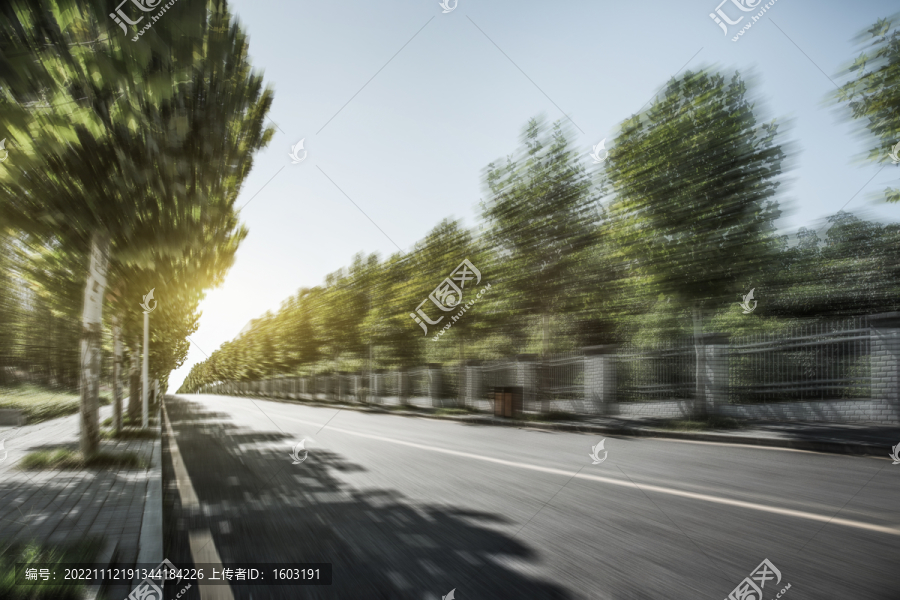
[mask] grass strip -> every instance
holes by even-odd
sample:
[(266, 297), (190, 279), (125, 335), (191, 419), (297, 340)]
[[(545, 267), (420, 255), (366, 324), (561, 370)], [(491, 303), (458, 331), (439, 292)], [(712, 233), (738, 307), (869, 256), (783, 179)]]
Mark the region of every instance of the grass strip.
[(91, 563), (96, 560), (101, 548), (102, 541), (98, 539), (90, 539), (73, 544), (61, 545), (51, 545), (34, 542), (22, 542), (11, 544), (7, 541), (0, 540), (0, 547), (4, 548), (0, 554), (0, 598), (12, 600), (80, 600), (84, 597), (85, 585), (62, 585), (51, 580), (45, 581), (39, 578), (33, 585), (22, 586), (16, 585), (15, 579), (17, 564), (19, 569), (28, 568), (32, 565), (57, 571), (57, 577), (62, 570), (62, 565), (69, 563)]
[(133, 452), (114, 453), (106, 452), (99, 452), (85, 460), (81, 452), (64, 448), (53, 450), (42, 450), (29, 453), (21, 461), (20, 468), (24, 470), (71, 470), (94, 469), (144, 469), (149, 467), (148, 461)]

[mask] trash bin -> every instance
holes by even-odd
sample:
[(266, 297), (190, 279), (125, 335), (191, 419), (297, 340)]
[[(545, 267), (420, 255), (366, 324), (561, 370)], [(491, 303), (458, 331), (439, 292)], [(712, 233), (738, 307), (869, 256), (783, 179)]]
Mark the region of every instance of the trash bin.
[(509, 418), (521, 416), (522, 411), (523, 388), (519, 386), (512, 387), (505, 387), (493, 388), (494, 414), (496, 416)]

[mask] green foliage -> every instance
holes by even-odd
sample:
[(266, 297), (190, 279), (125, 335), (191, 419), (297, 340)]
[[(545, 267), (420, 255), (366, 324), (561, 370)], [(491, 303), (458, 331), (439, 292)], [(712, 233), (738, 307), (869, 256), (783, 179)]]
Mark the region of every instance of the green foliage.
[[(235, 202), (252, 164), (252, 155), (270, 141), (274, 130), (263, 125), (273, 96), (250, 66), (246, 33), (234, 21), (224, 0), (182, 0), (136, 43), (120, 36), (109, 21), (107, 3), (94, 0), (15, 0), (3, 6), (4, 19), (0, 19), (0, 125), (8, 135), (9, 159), (0, 166), (0, 221), (16, 231), (13, 244), (27, 244), (32, 251), (26, 281), (49, 315), (60, 315), (69, 327), (47, 344), (59, 353), (46, 370), (78, 380), (78, 310), (84, 305), (77, 290), (84, 287), (90, 235), (102, 231), (112, 241), (108, 280), (112, 315), (123, 325), (123, 335), (131, 353), (139, 352), (142, 321), (139, 299), (154, 287), (159, 304), (151, 317), (150, 369), (164, 387), (169, 373), (185, 360), (188, 348), (186, 337), (197, 329), (198, 306), (206, 289), (221, 283), (247, 230), (239, 225)], [(23, 303), (1, 298), (0, 320)], [(0, 243), (0, 277), (4, 274), (5, 244)], [(13, 358), (0, 354), (0, 366)], [(77, 332), (74, 339), (64, 339), (70, 330)], [(74, 378), (66, 369), (75, 364)]]
[[(573, 134), (557, 122), (550, 131), (541, 119), (531, 119), (521, 135), (521, 147), (506, 159), (506, 164), (498, 167), (494, 162), (488, 165), (483, 179), (489, 197), (483, 204), (483, 216), (486, 226), (485, 243), (494, 250), (499, 260), (491, 265), (496, 278), (502, 280), (505, 295), (513, 305), (508, 308), (524, 317), (535, 316), (544, 317), (558, 310), (577, 284), (576, 274), (581, 252), (590, 244), (596, 219), (589, 176), (568, 141)], [(542, 334), (545, 352), (550, 346), (550, 333), (546, 328)], [(504, 330), (505, 335), (516, 336), (522, 329)]]
[[(0, 408), (21, 410), (25, 417), (28, 424), (37, 423), (76, 413), (78, 412), (80, 399), (77, 392), (66, 392), (32, 384), (23, 384), (0, 388)], [(101, 405), (111, 404), (111, 396), (107, 393), (103, 393), (100, 398)]]
[(828, 219), (831, 223), (822, 245), (814, 232), (802, 228), (796, 236), (798, 243), (792, 247), (785, 247), (778, 257), (768, 293), (771, 298), (764, 310), (764, 314), (782, 318), (831, 318), (900, 310), (900, 227), (896, 224), (885, 225), (861, 220), (848, 213), (840, 212)]
[(612, 207), (615, 235), (625, 260), (641, 275), (648, 277), (641, 285), (688, 308), (718, 307), (732, 301), (734, 293), (758, 285), (773, 251), (772, 221), (778, 216), (774, 196), (784, 154), (775, 141), (777, 127), (774, 123), (758, 125), (745, 84), (736, 73), (729, 83), (719, 74), (689, 72), (669, 85), (646, 113), (632, 118), (622, 124), (622, 131), (609, 155), (607, 174), (615, 196)]
[[(641, 349), (688, 336), (699, 308), (706, 313), (706, 330), (742, 335), (772, 333), (806, 320), (899, 309), (900, 251), (897, 227), (864, 222), (843, 213), (834, 216), (823, 247), (811, 232), (801, 228), (795, 245), (774, 235), (773, 221), (779, 214), (774, 200), (785, 155), (778, 142), (775, 123), (759, 124), (745, 84), (737, 74), (730, 79), (702, 71), (673, 80), (647, 112), (626, 121), (593, 190), (559, 125), (550, 131), (537, 119), (525, 126), (520, 149), (500, 168), (490, 164), (484, 175), (489, 198), (483, 205), (483, 226), (468, 231), (453, 221), (443, 221), (408, 253), (387, 258), (356, 255), (350, 267), (329, 275), (323, 286), (302, 289), (276, 312), (252, 321), (244, 332), (192, 369), (181, 390), (195, 391), (205, 384), (352, 370), (409, 367), (431, 362), (500, 358), (535, 350), (548, 333), (541, 317), (552, 314), (554, 351), (572, 350), (586, 345), (627, 342)], [(471, 259), (494, 289), (436, 342), (433, 325), (425, 338), (409, 315), (464, 258)], [(742, 314), (737, 302), (754, 286), (761, 305), (752, 318)], [(595, 203), (594, 196), (602, 191), (612, 196), (606, 208)]]
[(71, 449), (60, 448), (55, 450), (43, 450), (31, 452), (24, 457), (19, 464), (20, 468), (26, 470), (71, 470), (94, 469), (145, 469), (149, 467), (147, 460), (133, 452), (96, 452), (87, 461), (81, 453)]
[[(887, 19), (880, 19), (869, 29), (856, 35), (856, 43), (864, 48), (853, 62), (841, 73), (851, 79), (835, 93), (834, 99), (848, 108), (853, 119), (862, 120), (869, 133), (868, 138), (870, 145), (868, 160), (875, 163), (889, 163), (891, 149), (900, 142), (900, 63), (900, 13)], [(900, 202), (900, 188), (887, 188), (883, 193), (888, 202)]]
[[(16, 571), (30, 566), (53, 569), (53, 565), (62, 565), (76, 563), (90, 563), (96, 560), (102, 548), (102, 539), (97, 538), (81, 541), (75, 544), (55, 545), (42, 544), (35, 542), (10, 542), (0, 539), (0, 544), (4, 549), (0, 557), (0, 597), (10, 600), (78, 600), (84, 597), (84, 585), (59, 584), (51, 579), (46, 582), (40, 579), (32, 585), (26, 586), (17, 585), (15, 579)], [(62, 569), (56, 568), (57, 573)]]

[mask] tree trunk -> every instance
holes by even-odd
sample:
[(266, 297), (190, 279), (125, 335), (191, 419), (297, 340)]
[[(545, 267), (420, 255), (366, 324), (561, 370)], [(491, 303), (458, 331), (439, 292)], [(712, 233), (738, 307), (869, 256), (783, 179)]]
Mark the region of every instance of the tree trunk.
[(94, 233), (91, 240), (90, 261), (85, 289), (80, 360), (80, 386), (81, 450), (86, 459), (96, 453), (99, 448), (99, 391), (103, 301), (106, 289), (109, 257), (109, 237), (101, 233)]
[(464, 340), (462, 334), (459, 337), (459, 359), (460, 363), (459, 367), (458, 386), (458, 407), (465, 407), (466, 403), (466, 374), (464, 350)]
[(694, 335), (694, 343), (696, 358), (695, 381), (695, 394), (692, 413), (695, 419), (705, 419), (707, 415), (706, 410), (706, 404), (704, 380), (705, 372), (705, 349), (702, 334), (702, 308), (696, 304), (692, 310), (692, 316)]
[(542, 315), (542, 330), (543, 352), (544, 358), (548, 358), (550, 351), (550, 316), (548, 312), (544, 312)]
[(139, 343), (132, 347), (131, 356), (128, 413), (130, 422), (134, 425), (139, 419), (141, 409), (140, 402), (140, 377), (139, 362), (140, 354), (133, 348), (140, 347)]
[(374, 345), (371, 341), (369, 344), (369, 370), (368, 385), (366, 397), (366, 402), (371, 403), (375, 402), (374, 390), (375, 386), (374, 381)]
[(121, 432), (122, 426), (122, 405), (121, 382), (122, 361), (123, 357), (121, 338), (121, 330), (117, 317), (113, 317), (112, 324), (112, 329), (114, 352), (113, 385), (114, 417), (114, 426), (117, 434)]
[(549, 312), (544, 312), (542, 316), (543, 342), (543, 355), (538, 368), (540, 369), (539, 379), (540, 385), (539, 393), (541, 397), (541, 402), (542, 406), (541, 410), (544, 414), (548, 414), (551, 409), (551, 399), (547, 392), (549, 388), (548, 371), (547, 365), (549, 360), (550, 350), (550, 317)]

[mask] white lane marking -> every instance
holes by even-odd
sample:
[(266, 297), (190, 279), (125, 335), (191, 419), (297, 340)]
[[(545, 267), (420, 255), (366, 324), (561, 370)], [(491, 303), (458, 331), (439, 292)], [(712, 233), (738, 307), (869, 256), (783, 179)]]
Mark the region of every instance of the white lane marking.
[[(670, 442), (744, 448), (752, 449), (785, 452), (806, 453), (819, 455), (824, 454), (819, 451), (741, 443), (707, 441), (703, 440), (694, 440), (652, 436), (636, 436), (632, 434), (611, 432), (606, 435), (620, 435), (625, 438), (636, 439), (645, 439), (663, 442)], [(541, 429), (535, 426), (520, 426), (509, 428), (527, 431), (585, 435), (599, 435), (599, 433), (584, 431), (568, 431)], [(415, 415), (420, 419), (436, 423), (453, 424), (459, 424), (464, 422), (446, 419), (433, 418), (422, 415)], [(882, 459), (877, 456), (851, 455), (842, 455), (852, 458)], [(404, 418), (404, 416), (389, 414), (379, 413), (372, 416)], [(308, 408), (330, 408), (315, 406), (304, 406)], [(220, 396), (220, 398), (235, 399), (230, 396)], [(279, 405), (283, 403), (272, 402), (272, 404)], [(243, 408), (239, 404), (236, 408)], [(883, 460), (890, 460), (884, 456)]]
[[(200, 508), (200, 502), (191, 481), (176, 441), (174, 433), (167, 415), (165, 402), (162, 406), (163, 417), (167, 434), (170, 439), (170, 454), (176, 477), (176, 483), (183, 506), (193, 509)], [(221, 571), (223, 566), (211, 534), (207, 527), (198, 531), (189, 532), (189, 545), (194, 564), (207, 564)], [(198, 583), (201, 600), (234, 600), (230, 585), (214, 585)]]
[[(206, 528), (199, 531), (189, 532), (189, 543), (192, 557), (195, 565), (201, 564), (210, 565), (215, 569), (221, 571), (222, 567), (221, 559), (218, 553), (210, 531)], [(218, 585), (198, 583), (201, 600), (234, 600), (230, 585)]]
[[(892, 535), (900, 536), (900, 528), (877, 525), (848, 519), (834, 518), (830, 516), (736, 500), (648, 484), (641, 484), (636, 487), (642, 490), (763, 512), (845, 526)], [(611, 478), (518, 462), (465, 452), (441, 448), (375, 435), (356, 432), (328, 425), (322, 428), (349, 435), (371, 439), (439, 453), (551, 474), (581, 479), (623, 487), (635, 488), (635, 483)], [(321, 427), (320, 423), (311, 422), (293, 417), (283, 417), (314, 426)]]
[(166, 430), (171, 442), (170, 445), (170, 452), (176, 479), (176, 485), (178, 489), (181, 500), (182, 506), (188, 508), (199, 508), (200, 505), (199, 500), (193, 487), (177, 443), (174, 432), (169, 421), (164, 403), (162, 408)]

